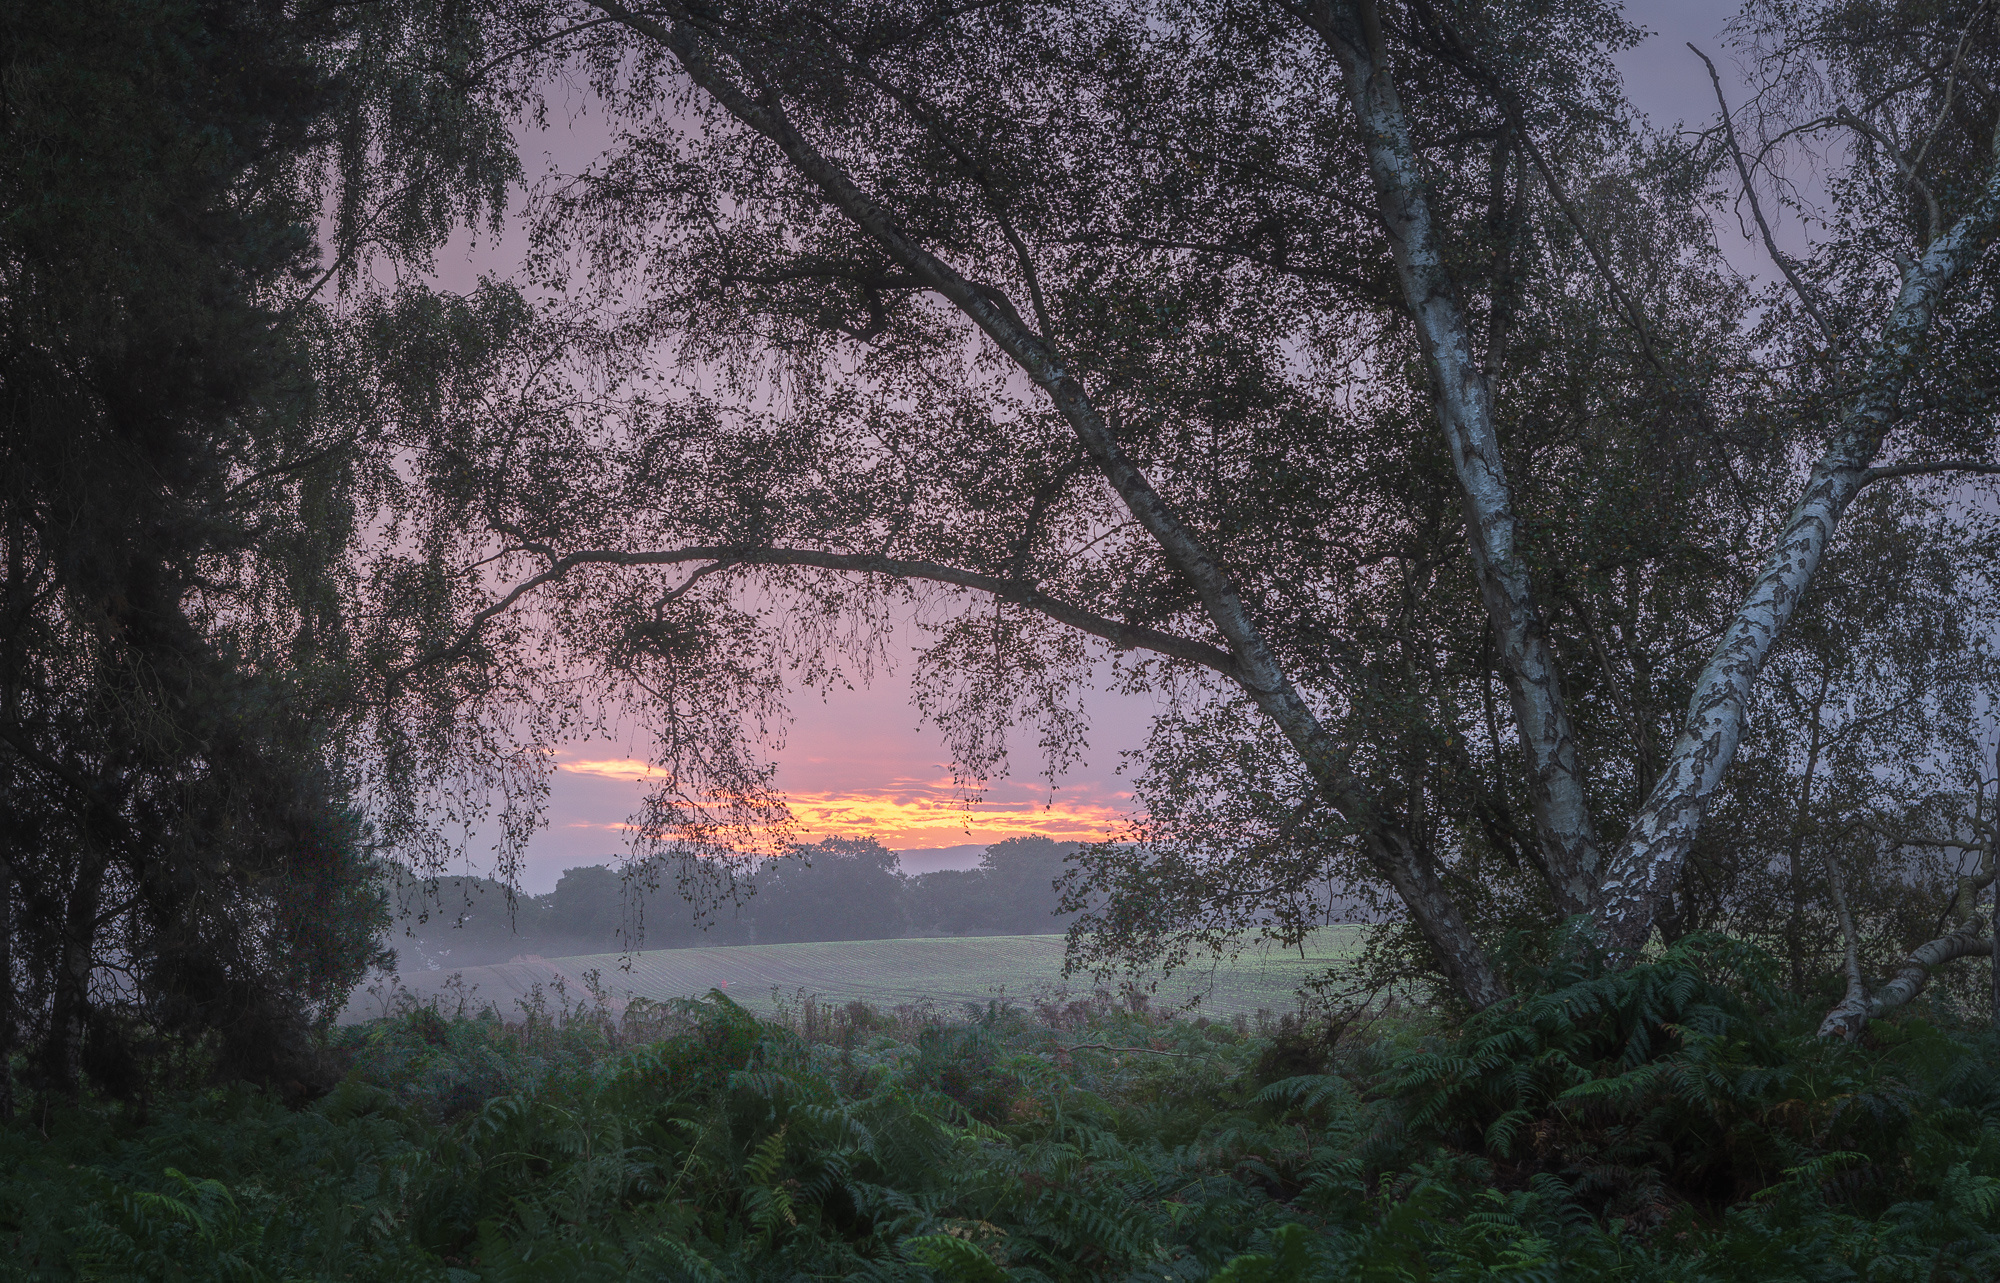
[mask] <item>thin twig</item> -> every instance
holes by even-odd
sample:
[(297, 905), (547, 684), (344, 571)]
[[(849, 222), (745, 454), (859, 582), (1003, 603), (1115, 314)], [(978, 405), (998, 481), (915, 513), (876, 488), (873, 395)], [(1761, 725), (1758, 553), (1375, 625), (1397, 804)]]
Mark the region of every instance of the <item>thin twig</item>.
[(1902, 173), (1906, 184), (1923, 196), (1927, 205), (1929, 221), (1929, 232), (1924, 241), (1926, 247), (1941, 235), (1943, 230), (1943, 218), (1941, 209), (1929, 186), (1920, 179), (1914, 167), (1896, 144), (1882, 131), (1843, 105), (1836, 112), (1837, 119), (1876, 142), (1895, 162)]
[(1686, 45), (1706, 66), (1714, 88), (1726, 137), (1755, 221), (1760, 230), (1768, 254), (1778, 266), (1802, 304), (1815, 321), (1832, 348), (1833, 361), (1837, 367), (1845, 342), (1843, 334), (1832, 322), (1789, 258), (1778, 247), (1757, 195), (1750, 169), (1734, 128), (1732, 115), (1715, 65), (1707, 54), (1690, 42)]
[(1913, 476), (1936, 475), (1950, 473), (1965, 473), (1979, 475), (2000, 475), (2000, 464), (1978, 460), (1960, 459), (1925, 462), (1915, 462), (1870, 468), (1864, 473), (1860, 484), (1864, 486), (1876, 481)]
[(1974, 27), (1985, 14), (1990, 4), (1990, 0), (1979, 8), (1968, 22), (1958, 43), (1947, 79), (1946, 95), (1935, 120), (1912, 161), (1913, 168), (1921, 165), (1929, 149), (1941, 130), (1953, 101), (1964, 56)]

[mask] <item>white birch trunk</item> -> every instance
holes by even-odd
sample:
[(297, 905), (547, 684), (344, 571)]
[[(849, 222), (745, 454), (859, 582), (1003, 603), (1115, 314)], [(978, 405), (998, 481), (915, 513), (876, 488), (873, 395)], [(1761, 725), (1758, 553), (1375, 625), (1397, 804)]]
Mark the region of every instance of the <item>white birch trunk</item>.
[(1742, 735), (1750, 693), (1779, 635), (1809, 587), (1840, 522), (1892, 426), (1902, 392), (1942, 297), (1960, 272), (1983, 251), (2000, 212), (2000, 167), (1996, 167), (1977, 204), (1904, 270), (1898, 295), (1871, 357), (1863, 383), (1764, 562), (1763, 568), (1727, 628), (1697, 683), (1681, 731), (1659, 777), (1608, 868), (1595, 922), (1600, 940), (1614, 958), (1633, 958), (1643, 946), (1663, 898), (1671, 892), (1702, 823), (1706, 805), (1731, 765)]
[(1852, 981), (1846, 998), (1828, 1013), (1818, 1031), (1820, 1037), (1837, 1037), (1853, 1042), (1868, 1020), (1917, 998), (1937, 969), (1959, 958), (1993, 956), (1993, 941), (1980, 935), (1976, 924), (1969, 923), (1961, 929), (1920, 946), (1909, 955), (1893, 977), (1871, 996), (1865, 996)]
[(1527, 758), (1531, 799), (1542, 871), (1564, 915), (1587, 913), (1596, 903), (1600, 880), (1599, 853), (1574, 734), (1563, 704), (1561, 678), (1520, 543), (1520, 532), (1493, 418), (1492, 396), (1454, 288), (1407, 119), (1384, 56), (1372, 9), (1364, 3), (1350, 9), (1323, 3), (1305, 16), (1342, 64), (1407, 308), (1415, 324), (1434, 389), (1436, 408), (1461, 492), (1467, 539), (1486, 612), (1495, 630), (1517, 729)]

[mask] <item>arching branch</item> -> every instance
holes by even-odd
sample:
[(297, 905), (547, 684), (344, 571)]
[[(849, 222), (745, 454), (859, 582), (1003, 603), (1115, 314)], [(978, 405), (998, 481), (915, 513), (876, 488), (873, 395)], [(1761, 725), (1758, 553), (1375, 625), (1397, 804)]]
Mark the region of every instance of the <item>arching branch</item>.
[(1121, 650), (1141, 649), (1202, 667), (1234, 680), (1240, 676), (1236, 660), (1228, 651), (1204, 642), (1100, 616), (1045, 592), (1030, 580), (997, 576), (932, 562), (895, 558), (873, 553), (840, 553), (803, 548), (694, 545), (675, 549), (631, 551), (596, 549), (574, 551), (555, 558), (548, 568), (514, 586), (471, 618), (451, 642), (433, 648), (393, 673), (396, 680), (429, 666), (462, 655), (493, 620), (505, 614), (526, 596), (585, 567), (653, 567), (703, 563), (691, 578), (704, 576), (730, 566), (799, 567), (946, 584), (987, 594), (999, 601), (1029, 610), (1104, 640)]

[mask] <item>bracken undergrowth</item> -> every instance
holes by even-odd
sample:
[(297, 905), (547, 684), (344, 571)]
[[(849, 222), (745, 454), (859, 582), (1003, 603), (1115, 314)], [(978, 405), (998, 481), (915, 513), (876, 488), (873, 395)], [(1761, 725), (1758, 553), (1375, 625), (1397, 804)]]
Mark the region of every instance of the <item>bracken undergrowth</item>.
[(724, 997), (624, 1009), (536, 1005), (514, 1021), (421, 1009), (333, 1034), (352, 1071), (333, 1093), (301, 1110), (250, 1088), (224, 1087), (153, 1102), (144, 1121), (127, 1106), (33, 1106), (0, 1135), (0, 1279), (569, 1281), (1153, 1279), (1275, 1283), (1321, 1280), (1987, 1281), (2000, 1276), (2000, 1040), (1936, 1007), (1873, 1025), (1856, 1047), (1815, 1039), (1815, 1011), (1778, 995), (1761, 954), (1709, 936), (1621, 974), (1558, 967), (1522, 976), (1525, 996), (1449, 1029), (1407, 1014), (1330, 1023), (1293, 1019), (1251, 1031), (1091, 1003), (1027, 1011), (997, 1003), (958, 1017), (793, 1003), (762, 1020)]

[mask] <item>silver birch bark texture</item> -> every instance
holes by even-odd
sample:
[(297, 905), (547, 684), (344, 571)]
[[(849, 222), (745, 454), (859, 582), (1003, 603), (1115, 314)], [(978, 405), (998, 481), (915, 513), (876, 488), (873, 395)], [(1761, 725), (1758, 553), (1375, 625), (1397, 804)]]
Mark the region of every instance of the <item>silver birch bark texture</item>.
[(1346, 769), (1346, 754), (1317, 718), (1280, 665), (1225, 570), (1126, 453), (1080, 382), (1072, 375), (1048, 338), (1031, 330), (998, 290), (972, 282), (909, 236), (888, 211), (800, 133), (769, 89), (752, 98), (726, 71), (679, 4), (662, 5), (665, 21), (627, 9), (613, 0), (586, 1), (631, 31), (668, 49), (692, 80), (732, 116), (777, 146), (798, 172), (895, 262), (971, 320), (1050, 398), (1122, 502), (1196, 591), (1210, 621), (1227, 643), (1234, 659), (1232, 677), (1287, 738), (1336, 809), (1362, 834), (1365, 851), (1402, 897), (1460, 997), (1476, 1009), (1504, 997), (1505, 991), (1432, 867), (1405, 836), (1385, 825), (1371, 799)]
[(1969, 923), (1961, 929), (1927, 943), (1912, 951), (1893, 977), (1872, 996), (1863, 998), (1851, 986), (1848, 997), (1828, 1013), (1818, 1031), (1820, 1037), (1837, 1037), (1853, 1042), (1868, 1021), (1912, 1000), (1920, 994), (1938, 968), (1964, 957), (1992, 957), (1993, 941), (1980, 935), (1977, 923)]
[(1527, 759), (1530, 793), (1543, 873), (1564, 916), (1589, 912), (1596, 902), (1600, 879), (1599, 853), (1574, 733), (1564, 708), (1560, 674), (1520, 543), (1520, 532), (1493, 416), (1492, 396), (1449, 273), (1440, 234), (1428, 201), (1427, 184), (1382, 46), (1373, 8), (1364, 0), (1351, 6), (1323, 2), (1300, 14), (1333, 51), (1342, 66), (1409, 315), (1414, 322), (1433, 385), (1437, 412), (1460, 488), (1467, 538), (1484, 606), (1495, 630), (1518, 733)]
[(1859, 938), (1846, 897), (1837, 861), (1830, 856), (1826, 861), (1828, 886), (1843, 939), (1843, 959), (1846, 984), (1843, 999), (1828, 1014), (1819, 1030), (1822, 1037), (1838, 1034), (1851, 1041), (1867, 1018), (1869, 996), (1859, 958)]
[(1942, 297), (1960, 272), (1986, 248), (2000, 210), (2000, 162), (1996, 164), (1976, 204), (1903, 270), (1898, 295), (1872, 352), (1862, 383), (1753, 583), (1698, 680), (1679, 735), (1655, 785), (1610, 864), (1594, 923), (1600, 941), (1613, 959), (1634, 959), (1646, 942), (1662, 899), (1672, 890), (1700, 828), (1707, 803), (1730, 766), (1741, 739), (1750, 693), (1781, 631), (1809, 587), (1845, 511), (1862, 485), (1895, 419), (1899, 400)]
[[(1912, 951), (1894, 977), (1870, 998), (1860, 971), (1858, 940), (1835, 860), (1827, 859), (1828, 883), (1843, 934), (1848, 982), (1844, 999), (1827, 1013), (1817, 1033), (1822, 1037), (1838, 1037), (1850, 1042), (1859, 1036), (1867, 1021), (1917, 997), (1937, 968), (1961, 957), (1993, 955), (1992, 939), (2000, 939), (2000, 933), (1981, 938), (1981, 924), (1977, 904), (1979, 894), (2000, 877), (2000, 794), (1996, 794), (1996, 814), (1989, 828), (1979, 867), (1961, 877), (1948, 907), (1953, 931)], [(2000, 929), (2000, 894), (1997, 890), (1990, 926)], [(1994, 988), (2000, 991), (2000, 962), (1997, 958)]]

